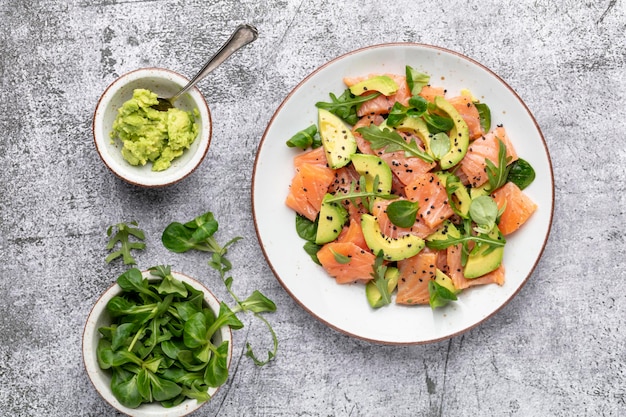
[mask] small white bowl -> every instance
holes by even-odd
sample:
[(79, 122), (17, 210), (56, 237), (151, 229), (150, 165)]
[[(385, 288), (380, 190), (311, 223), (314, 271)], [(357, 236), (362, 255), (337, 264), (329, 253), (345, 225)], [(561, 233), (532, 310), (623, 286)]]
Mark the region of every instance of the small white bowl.
[[(178, 417), (187, 415), (200, 408), (203, 404), (194, 399), (187, 399), (176, 407), (166, 408), (157, 403), (142, 404), (137, 408), (132, 409), (120, 404), (113, 394), (110, 387), (111, 379), (110, 371), (99, 368), (96, 351), (101, 336), (98, 330), (100, 327), (110, 325), (112, 320), (106, 309), (107, 303), (114, 297), (123, 293), (121, 288), (116, 282), (100, 297), (92, 309), (85, 325), (82, 342), (83, 360), (89, 378), (97, 391), (103, 399), (119, 412), (136, 417)], [(212, 309), (216, 316), (219, 314), (220, 304), (218, 300), (211, 291), (198, 281), (186, 275), (172, 271), (172, 275), (177, 279), (204, 293), (204, 301)], [(228, 343), (227, 363), (229, 368), (232, 360), (232, 331), (227, 325), (218, 330), (215, 336), (215, 341), (219, 344), (227, 339)], [(219, 388), (210, 388), (208, 392), (212, 398)], [(154, 278), (149, 271), (143, 271), (144, 278)]]
[(93, 118), (93, 134), (96, 148), (98, 153), (105, 164), (116, 176), (132, 184), (151, 188), (167, 186), (177, 182), (191, 174), (200, 164), (208, 152), (212, 133), (212, 122), (210, 110), (205, 99), (199, 90), (194, 87), (176, 101), (175, 106), (187, 111), (198, 110), (199, 114), (197, 121), (199, 125), (199, 133), (189, 149), (186, 149), (183, 155), (173, 161), (171, 166), (164, 171), (153, 172), (151, 163), (141, 166), (131, 166), (122, 156), (121, 151), (122, 143), (117, 139), (113, 142), (111, 138), (112, 125), (122, 104), (131, 98), (135, 89), (144, 88), (156, 93), (160, 97), (171, 97), (189, 82), (184, 76), (169, 70), (156, 68), (143, 68), (124, 74), (110, 84), (98, 101)]

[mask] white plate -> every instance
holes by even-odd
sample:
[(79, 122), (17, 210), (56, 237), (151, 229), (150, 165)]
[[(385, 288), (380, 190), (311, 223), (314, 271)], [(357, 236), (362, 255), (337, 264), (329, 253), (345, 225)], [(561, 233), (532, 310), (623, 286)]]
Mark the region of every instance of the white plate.
[[(433, 342), (454, 336), (477, 325), (494, 314), (516, 295), (533, 271), (544, 249), (551, 226), (554, 197), (553, 173), (546, 143), (536, 122), (527, 107), (513, 90), (495, 74), (480, 64), (455, 52), (427, 45), (398, 43), (373, 46), (355, 51), (334, 59), (309, 75), (290, 93), (277, 110), (264, 133), (255, 161), (252, 188), (252, 203), (256, 232), (269, 265), (284, 288), (305, 310), (330, 327), (356, 338), (384, 344), (415, 344)], [(329, 101), (329, 93), (341, 94), (346, 88), (342, 81), (344, 76), (356, 76), (382, 72), (404, 74), (406, 64), (431, 75), (431, 85), (446, 87), (449, 97), (459, 93), (461, 89), (468, 89), (479, 99), (489, 105), (492, 113), (492, 126), (504, 124), (519, 156), (534, 166), (537, 178), (525, 191), (539, 207), (530, 220), (517, 232), (508, 238), (505, 253), (506, 281), (503, 286), (491, 285), (465, 290), (454, 303), (434, 311), (427, 306), (406, 306), (392, 305), (376, 310), (371, 309), (366, 300), (363, 284), (339, 285), (319, 266), (314, 264), (302, 248), (304, 242), (295, 231), (295, 213), (284, 204), (294, 172), (292, 160), (299, 151), (287, 147), (285, 143), (292, 135), (317, 121), (316, 101)]]

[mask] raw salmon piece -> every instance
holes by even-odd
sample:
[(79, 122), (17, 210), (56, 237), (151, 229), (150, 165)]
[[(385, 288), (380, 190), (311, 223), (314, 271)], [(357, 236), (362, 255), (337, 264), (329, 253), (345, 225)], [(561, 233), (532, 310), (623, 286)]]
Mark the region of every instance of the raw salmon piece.
[(504, 283), (505, 277), (503, 265), (491, 272), (478, 278), (468, 279), (464, 277), (461, 261), (461, 245), (449, 246), (446, 251), (447, 255), (447, 263), (446, 270), (457, 290), (462, 290), (469, 287), (494, 283), (501, 285)]
[(421, 175), (414, 181), (405, 187), (405, 193), (408, 199), (419, 202), (418, 216), (427, 226), (434, 229), (446, 219), (454, 214), (448, 202), (448, 198), (445, 187), (439, 180), (437, 176), (431, 173), (427, 173)]
[(344, 78), (344, 83), (349, 87), (376, 75), (387, 75), (395, 81), (399, 88), (395, 94), (388, 96), (380, 95), (377, 97), (362, 104), (357, 111), (357, 115), (360, 117), (367, 115), (384, 114), (388, 114), (395, 103), (399, 102), (405, 106), (407, 106), (411, 95), (405, 76), (394, 74), (373, 74), (365, 77), (348, 77)]
[(445, 89), (442, 87), (435, 87), (428, 85), (423, 87), (419, 95), (424, 98), (428, 101), (433, 103), (436, 96), (442, 96), (442, 98), (445, 94)]
[(333, 194), (338, 193), (344, 194), (349, 192), (352, 183), (355, 182), (358, 186), (359, 175), (351, 164), (333, 171), (333, 180), (328, 189), (328, 192)]
[(354, 125), (352, 131), (354, 136), (357, 143), (357, 147), (361, 153), (366, 154), (378, 154), (379, 152), (372, 150), (369, 142), (362, 137), (356, 130), (362, 127), (367, 127), (373, 124), (377, 126), (381, 124), (384, 120), (383, 116), (377, 115), (367, 115), (360, 118), (358, 122)]
[(424, 239), (436, 230), (426, 225), (422, 219), (418, 216), (414, 225), (409, 228), (403, 228), (396, 225), (391, 222), (387, 214), (387, 207), (393, 201), (389, 200), (379, 200), (374, 204), (372, 213), (377, 219), (382, 233), (386, 236), (396, 238), (408, 234), (412, 234)]
[(320, 146), (320, 147), (306, 151), (295, 156), (293, 162), (293, 163), (296, 168), (303, 164), (307, 164), (320, 165), (326, 167), (328, 166), (324, 148)]
[(430, 299), (428, 287), (429, 281), (435, 278), (437, 266), (437, 253), (424, 250), (412, 257), (398, 262), (400, 277), (398, 281), (398, 289), (396, 299), (396, 304), (428, 304)]
[(503, 235), (507, 235), (512, 233), (521, 227), (536, 210), (537, 206), (516, 184), (509, 182), (502, 187), (494, 192), (492, 195), (499, 209), (500, 209), (506, 204), (504, 211), (501, 216), (498, 227)]
[(481, 137), (486, 132), (484, 132), (480, 123), (480, 116), (478, 110), (472, 101), (471, 97), (465, 95), (461, 95), (448, 99), (448, 100), (459, 113), (461, 115), (468, 126), (470, 140)]
[(464, 173), (472, 187), (478, 187), (484, 184), (488, 181), (488, 177), (486, 173), (486, 159), (490, 160), (496, 166), (498, 166), (499, 139), (505, 144), (507, 151), (507, 156), (511, 157), (510, 163), (518, 159), (517, 154), (504, 128), (500, 126), (487, 134), (471, 142), (467, 152), (460, 164), (460, 170)]
[(315, 221), (321, 207), (322, 200), (334, 178), (334, 174), (332, 170), (325, 166), (304, 163), (296, 168), (296, 173), (292, 180), (286, 201), (286, 205), (298, 213), (310, 220)]
[[(417, 157), (406, 157), (403, 151), (396, 151), (398, 152), (382, 153), (380, 156), (387, 164), (395, 175), (404, 185), (408, 185), (418, 179), (419, 177), (433, 169), (437, 165), (434, 163), (428, 163)], [(418, 138), (417, 144), (420, 143)]]
[[(345, 284), (359, 282), (366, 282), (372, 279), (373, 267), (376, 257), (370, 251), (366, 250), (351, 242), (331, 242), (323, 246), (317, 253), (317, 257), (322, 266), (331, 277), (335, 278), (338, 284)], [(349, 262), (344, 264), (337, 261), (335, 257), (335, 253), (351, 258)]]
[(360, 214), (359, 217), (359, 221), (355, 218), (350, 218), (348, 225), (343, 228), (341, 232), (336, 241), (337, 242), (348, 242), (353, 243), (361, 248), (369, 251), (368, 247), (363, 234), (360, 222)]

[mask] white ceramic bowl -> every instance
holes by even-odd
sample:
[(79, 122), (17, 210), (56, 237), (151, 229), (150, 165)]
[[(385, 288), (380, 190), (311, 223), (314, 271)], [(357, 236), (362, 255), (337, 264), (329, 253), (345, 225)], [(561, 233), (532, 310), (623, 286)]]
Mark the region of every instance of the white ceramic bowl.
[(121, 152), (122, 143), (118, 140), (112, 141), (110, 136), (118, 108), (126, 101), (132, 98), (134, 89), (144, 88), (154, 92), (160, 97), (170, 97), (189, 82), (185, 77), (170, 70), (155, 68), (143, 68), (124, 74), (109, 85), (97, 103), (93, 119), (93, 133), (96, 149), (106, 166), (118, 177), (132, 184), (145, 187), (160, 187), (176, 183), (191, 174), (200, 164), (208, 152), (212, 133), (212, 122), (209, 108), (201, 92), (195, 87), (176, 101), (175, 106), (187, 111), (199, 110), (199, 135), (181, 157), (175, 159), (170, 167), (164, 171), (153, 172), (151, 163), (141, 166), (133, 166), (123, 159)]
[[(412, 344), (429, 343), (455, 336), (476, 326), (495, 314), (517, 294), (531, 275), (541, 256), (549, 235), (554, 205), (554, 179), (548, 149), (540, 129), (529, 110), (515, 91), (493, 72), (477, 62), (458, 53), (429, 45), (398, 43), (371, 46), (337, 57), (314, 71), (292, 90), (273, 115), (261, 140), (255, 161), (252, 185), (252, 208), (257, 234), (265, 256), (276, 277), (289, 294), (307, 311), (328, 326), (353, 337), (384, 344)], [(491, 108), (492, 126), (504, 124), (518, 154), (533, 166), (537, 175), (535, 181), (523, 191), (538, 205), (538, 209), (519, 231), (507, 238), (504, 259), (507, 280), (503, 286), (491, 285), (464, 290), (457, 302), (433, 311), (430, 307), (392, 305), (375, 310), (368, 306), (363, 284), (339, 285), (302, 249), (304, 242), (297, 234), (294, 222), (295, 213), (284, 204), (294, 172), (293, 157), (301, 151), (286, 146), (285, 141), (300, 130), (317, 122), (316, 101), (329, 101), (329, 93), (341, 94), (346, 88), (342, 77), (385, 73), (404, 74), (406, 65), (431, 75), (433, 85), (446, 87), (451, 97), (466, 88)]]
[[(109, 372), (100, 368), (98, 363), (96, 351), (101, 336), (98, 331), (99, 327), (111, 325), (111, 318), (106, 309), (107, 303), (114, 297), (122, 293), (121, 287), (116, 283), (103, 293), (92, 309), (85, 325), (82, 344), (84, 364), (89, 378), (102, 398), (117, 410), (130, 416), (141, 417), (177, 417), (184, 416), (200, 408), (205, 403), (200, 403), (194, 399), (187, 399), (176, 407), (166, 408), (157, 403), (143, 404), (137, 408), (132, 409), (120, 404), (113, 394), (110, 387), (111, 377)], [(186, 275), (172, 271), (173, 277), (204, 293), (204, 301), (212, 309), (216, 316), (219, 314), (220, 304), (218, 300), (211, 291), (198, 281)], [(218, 344), (226, 340), (229, 341), (228, 357), (227, 361), (229, 368), (232, 360), (232, 332), (230, 327), (224, 326), (216, 333), (215, 337)], [(208, 393), (212, 398), (219, 388), (210, 388)], [(144, 271), (143, 276), (147, 278), (153, 278), (149, 271)]]

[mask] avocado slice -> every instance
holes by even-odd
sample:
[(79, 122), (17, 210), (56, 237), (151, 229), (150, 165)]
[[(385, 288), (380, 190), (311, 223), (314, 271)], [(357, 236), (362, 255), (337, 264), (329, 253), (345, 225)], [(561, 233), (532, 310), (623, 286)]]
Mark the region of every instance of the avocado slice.
[(419, 137), (423, 144), (427, 153), (432, 157), (434, 157), (430, 148), (430, 138), (431, 136), (425, 121), (422, 118), (407, 116), (396, 126), (396, 130), (402, 132), (407, 132)]
[[(365, 292), (366, 290), (366, 297), (369, 304), (372, 308), (379, 308), (383, 306), (382, 296), (376, 285), (373, 281), (369, 281), (366, 285)], [(385, 277), (384, 278), (387, 283), (387, 288), (390, 294), (394, 291), (397, 285), (400, 276), (398, 268), (394, 267), (388, 267), (385, 273)]]
[(319, 133), (329, 166), (333, 169), (341, 168), (349, 163), (352, 155), (356, 152), (357, 148), (356, 140), (350, 128), (339, 117), (327, 110), (319, 108), (318, 111), (318, 117)]
[(386, 194), (390, 194), (391, 192), (393, 178), (391, 170), (387, 163), (378, 156), (369, 154), (357, 154), (352, 155), (351, 161), (356, 171), (361, 175), (365, 177), (367, 190), (372, 192), (372, 188), (375, 177), (378, 176), (378, 188), (375, 192)]
[(450, 132), (450, 151), (441, 158), (440, 163), (441, 168), (445, 170), (451, 168), (461, 161), (466, 154), (469, 146), (469, 129), (465, 121), (451, 103), (450, 103), (441, 96), (435, 96), (435, 105), (444, 112), (452, 119), (454, 126)]
[(377, 91), (386, 96), (394, 94), (398, 91), (399, 87), (393, 79), (386, 75), (381, 75), (377, 76), (373, 76), (350, 87), (350, 92), (355, 95), (359, 96), (369, 91)]
[(414, 235), (408, 234), (397, 238), (393, 238), (383, 235), (381, 231), (376, 217), (369, 214), (363, 214), (361, 217), (361, 225), (364, 237), (367, 244), (374, 254), (378, 254), (381, 250), (383, 253), (383, 258), (388, 261), (397, 261), (409, 258), (417, 254), (424, 248), (425, 244), (424, 240)]
[[(501, 265), (504, 252), (504, 247), (498, 247), (486, 254), (484, 253), (490, 248), (484, 247), (475, 252), (473, 251), (469, 254), (463, 273), (466, 278), (470, 279), (479, 277), (495, 270)], [(490, 237), (496, 239), (501, 237), (500, 233), (497, 227), (495, 227), (489, 234)]]
[(449, 290), (451, 292), (455, 294), (458, 292), (451, 278), (439, 269), (437, 267), (436, 271), (435, 278), (434, 278), (437, 283), (442, 286)]
[(319, 214), (315, 243), (319, 245), (330, 242), (336, 239), (340, 233), (348, 217), (348, 212), (339, 202), (328, 202), (327, 200), (332, 197), (332, 194), (326, 194), (322, 201), (321, 208)]

